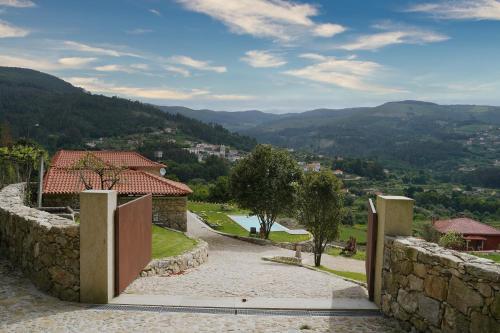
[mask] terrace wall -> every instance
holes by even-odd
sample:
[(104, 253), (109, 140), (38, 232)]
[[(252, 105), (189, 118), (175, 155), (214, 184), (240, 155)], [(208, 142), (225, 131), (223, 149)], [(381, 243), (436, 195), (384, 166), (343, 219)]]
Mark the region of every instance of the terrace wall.
[(25, 184), (12, 184), (0, 190), (0, 255), (5, 256), (14, 265), (20, 268), (23, 272), (34, 284), (38, 288), (52, 295), (64, 300), (79, 301), (80, 289), (80, 256), (79, 225), (70, 220), (49, 213), (25, 206), (23, 202)]
[(384, 243), (382, 278), (381, 308), (385, 315), (397, 318), (408, 331), (415, 329), (420, 332), (500, 332), (500, 266), (492, 261), (463, 253), (442, 248), (436, 244), (430, 243), (411, 237), (394, 237), (386, 236)]

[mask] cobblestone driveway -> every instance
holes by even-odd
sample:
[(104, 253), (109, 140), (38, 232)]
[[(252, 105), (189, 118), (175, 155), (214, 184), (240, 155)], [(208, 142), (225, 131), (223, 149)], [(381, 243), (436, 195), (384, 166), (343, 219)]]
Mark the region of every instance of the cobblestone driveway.
[(280, 333), (311, 332), (336, 332), (340, 333), (349, 332), (399, 332), (394, 322), (381, 317), (300, 317), (225, 315), (172, 313), (158, 313), (135, 311), (101, 311), (91, 309), (87, 306), (75, 303), (63, 302), (37, 291), (31, 283), (15, 270), (4, 260), (0, 258), (0, 332), (160, 332), (175, 333), (202, 332), (257, 332), (261, 333), (272, 332)]
[(137, 279), (126, 291), (126, 293), (221, 297), (227, 296), (256, 297), (301, 298), (339, 298), (343, 297), (358, 298), (366, 297), (366, 289), (358, 285), (330, 275), (300, 267), (263, 261), (262, 256), (293, 256), (295, 252), (272, 246), (259, 246), (220, 235), (211, 231), (192, 214), (188, 214), (188, 232), (192, 235), (203, 239), (209, 243), (209, 258), (208, 262), (181, 275), (166, 277), (146, 277)]

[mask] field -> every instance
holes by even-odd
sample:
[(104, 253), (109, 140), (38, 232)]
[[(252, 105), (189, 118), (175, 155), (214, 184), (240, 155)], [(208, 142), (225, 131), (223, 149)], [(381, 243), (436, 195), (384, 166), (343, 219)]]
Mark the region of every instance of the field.
[(168, 257), (179, 255), (190, 250), (196, 246), (197, 242), (193, 239), (189, 238), (182, 233), (166, 229), (153, 225), (152, 255), (153, 259)]
[(366, 275), (361, 273), (354, 272), (342, 271), (334, 270), (320, 265), (319, 269), (328, 272), (350, 279), (362, 282), (366, 282)]
[(367, 225), (363, 224), (357, 224), (353, 226), (341, 226), (340, 229), (340, 235), (339, 240), (343, 242), (346, 242), (349, 238), (351, 236), (355, 237), (358, 245), (365, 245), (367, 240), (366, 241), (367, 233)]

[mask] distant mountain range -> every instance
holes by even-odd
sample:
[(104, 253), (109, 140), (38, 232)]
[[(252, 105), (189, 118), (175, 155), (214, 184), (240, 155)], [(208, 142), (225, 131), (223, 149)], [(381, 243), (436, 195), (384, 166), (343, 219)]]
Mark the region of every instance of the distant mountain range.
[(249, 150), (257, 143), (253, 139), (231, 132), (220, 125), (210, 125), (198, 120), (175, 114), (169, 114), (161, 111), (155, 106), (120, 98), (91, 94), (56, 77), (48, 74), (29, 69), (6, 67), (0, 67), (0, 125), (0, 129), (7, 126), (14, 139), (21, 138), (34, 139), (52, 151), (62, 148), (82, 148), (85, 140), (102, 137), (111, 137), (135, 134), (150, 133), (166, 127), (173, 127), (186, 138), (217, 144), (225, 144), (244, 150)]
[(210, 123), (217, 123), (227, 128), (255, 138), (261, 142), (297, 149), (302, 149), (321, 154), (376, 158), (387, 162), (394, 166), (408, 166), (437, 168), (442, 170), (464, 166), (491, 165), (500, 157), (500, 107), (472, 105), (442, 105), (418, 101), (389, 102), (376, 107), (370, 107), (339, 109), (319, 109), (301, 113), (271, 114), (258, 111), (234, 112), (221, 112), (209, 110), (192, 110), (187, 108), (169, 107), (160, 107), (164, 112), (177, 113)]

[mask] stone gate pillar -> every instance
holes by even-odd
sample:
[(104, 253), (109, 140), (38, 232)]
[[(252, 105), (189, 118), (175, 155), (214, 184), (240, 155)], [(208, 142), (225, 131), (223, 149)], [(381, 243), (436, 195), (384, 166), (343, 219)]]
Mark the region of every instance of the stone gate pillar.
[(380, 308), (381, 302), (382, 278), (382, 274), (384, 251), (384, 240), (385, 236), (412, 236), (413, 208), (414, 200), (403, 196), (377, 196), (376, 207), (378, 218), (378, 227), (376, 251), (374, 283), (374, 301)]
[(110, 190), (88, 190), (80, 193), (80, 301), (86, 303), (108, 303), (114, 296), (114, 216), (117, 205), (117, 192)]

